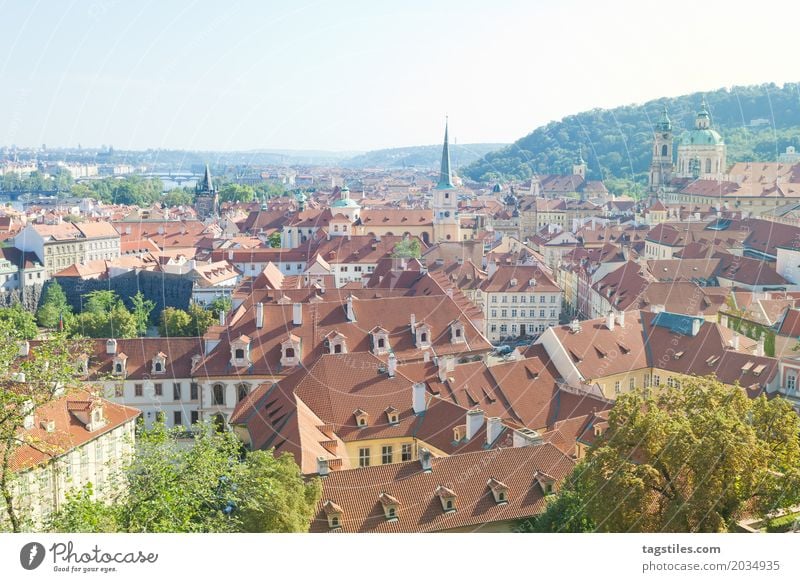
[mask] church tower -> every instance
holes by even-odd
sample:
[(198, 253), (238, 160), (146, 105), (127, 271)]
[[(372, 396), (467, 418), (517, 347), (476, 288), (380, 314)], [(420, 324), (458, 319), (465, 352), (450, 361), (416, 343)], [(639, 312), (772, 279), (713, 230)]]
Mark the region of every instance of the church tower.
[(446, 120), (444, 140), (439, 180), (433, 191), (433, 234), (434, 242), (459, 240), (458, 203), (456, 189), (452, 181), (450, 162), (448, 131), (448, 124)]
[(677, 147), (677, 177), (694, 179), (721, 180), (727, 170), (726, 145), (723, 139), (713, 126), (707, 103), (703, 100), (701, 108), (696, 117), (694, 129), (684, 132)]
[(580, 146), (578, 158), (576, 162), (573, 166), (572, 171), (573, 175), (577, 175), (585, 180), (586, 178), (587, 165), (582, 156), (582, 146)]
[(660, 118), (656, 125), (654, 135), (653, 152), (649, 176), (649, 188), (651, 192), (656, 192), (668, 184), (672, 180), (673, 166), (673, 139), (672, 126), (665, 106)]

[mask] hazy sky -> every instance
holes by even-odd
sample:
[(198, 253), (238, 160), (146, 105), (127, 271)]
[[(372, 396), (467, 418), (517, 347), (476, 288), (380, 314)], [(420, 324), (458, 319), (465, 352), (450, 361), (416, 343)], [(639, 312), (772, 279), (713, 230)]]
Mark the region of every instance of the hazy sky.
[(451, 135), (461, 143), (513, 141), (542, 124), (582, 110), (647, 101), (652, 98), (751, 83), (797, 81), (796, 2), (630, 1), (529, 0), (355, 1), (231, 1), (13, 0), (0, 5), (0, 144), (63, 146), (113, 144), (117, 149), (171, 148), (213, 150), (274, 148), (356, 150), (440, 142), (445, 113), (450, 115)]

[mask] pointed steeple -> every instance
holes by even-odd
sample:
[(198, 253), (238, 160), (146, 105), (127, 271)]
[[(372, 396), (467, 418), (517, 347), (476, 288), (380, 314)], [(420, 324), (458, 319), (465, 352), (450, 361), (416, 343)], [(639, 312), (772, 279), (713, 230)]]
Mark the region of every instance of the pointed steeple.
[(213, 192), (213, 185), (209, 165), (206, 163), (204, 175), (200, 182), (198, 182), (197, 187), (197, 192)]
[(448, 130), (448, 121), (446, 117), (446, 122), (442, 156), (439, 181), (435, 189), (439, 190), (454, 189), (455, 187), (452, 182), (449, 147)]

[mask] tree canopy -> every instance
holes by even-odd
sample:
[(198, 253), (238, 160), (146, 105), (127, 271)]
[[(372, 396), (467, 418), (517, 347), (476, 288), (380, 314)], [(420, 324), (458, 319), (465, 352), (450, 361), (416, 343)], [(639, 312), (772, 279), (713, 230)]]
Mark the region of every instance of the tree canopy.
[[(567, 485), (561, 494), (571, 496), (559, 502), (572, 523), (596, 524), (598, 531), (619, 532), (726, 532), (736, 520), (746, 514), (759, 515), (800, 502), (800, 419), (786, 399), (748, 398), (744, 390), (727, 386), (712, 378), (686, 378), (679, 386), (650, 396), (640, 388), (620, 397), (609, 415), (608, 429), (588, 453), (584, 464), (577, 469), (573, 486)], [(582, 518), (575, 512), (581, 504), (585, 512)]]

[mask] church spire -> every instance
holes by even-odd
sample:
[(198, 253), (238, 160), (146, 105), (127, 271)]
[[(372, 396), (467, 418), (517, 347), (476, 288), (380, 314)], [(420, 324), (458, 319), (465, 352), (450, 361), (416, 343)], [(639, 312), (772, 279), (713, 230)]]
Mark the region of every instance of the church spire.
[(456, 188), (455, 187), (452, 182), (450, 163), (449, 143), (448, 134), (448, 121), (446, 117), (446, 123), (443, 147), (439, 182), (435, 188), (441, 190)]
[(213, 187), (211, 175), (209, 165), (206, 163), (204, 175), (202, 179), (198, 184), (197, 189), (198, 192), (213, 192)]

